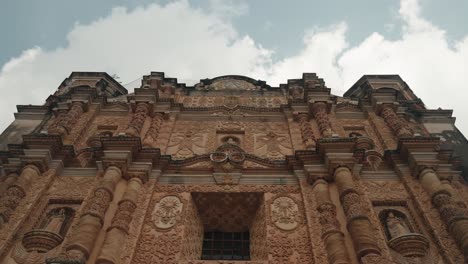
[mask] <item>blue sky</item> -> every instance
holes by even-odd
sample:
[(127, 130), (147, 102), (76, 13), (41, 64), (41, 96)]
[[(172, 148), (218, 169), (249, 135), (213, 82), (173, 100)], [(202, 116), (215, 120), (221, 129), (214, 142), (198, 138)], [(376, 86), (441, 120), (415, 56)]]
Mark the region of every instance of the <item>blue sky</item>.
[[(399, 74), (429, 107), (454, 109), (458, 118), (457, 125), (468, 134), (468, 109), (465, 102), (468, 77), (468, 0), (432, 0), (291, 1), (269, 0), (245, 1), (226, 0), (178, 1), (123, 0), (77, 1), (50, 0), (34, 1), (18, 0), (14, 1), (0, 0), (0, 32), (2, 36), (0, 47), (0, 90), (6, 95), (4, 104), (0, 105), (0, 130), (12, 120), (16, 104), (41, 104), (71, 71), (105, 71), (120, 76), (121, 83), (129, 83), (130, 90), (137, 86), (138, 81), (132, 82), (150, 71), (165, 71), (167, 75), (192, 83), (203, 78), (227, 74), (241, 74), (265, 80), (274, 85), (285, 82), (289, 78), (299, 78), (302, 72), (315, 72), (324, 79), (334, 94), (340, 95), (364, 74), (384, 73)], [(449, 93), (460, 95), (452, 98)]]

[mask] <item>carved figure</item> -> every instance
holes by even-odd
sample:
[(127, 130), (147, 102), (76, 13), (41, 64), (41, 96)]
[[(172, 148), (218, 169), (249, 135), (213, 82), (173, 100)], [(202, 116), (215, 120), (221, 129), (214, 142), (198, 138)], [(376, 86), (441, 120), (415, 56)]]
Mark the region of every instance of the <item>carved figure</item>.
[(51, 215), (47, 224), (44, 229), (51, 232), (58, 234), (60, 234), (61, 229), (64, 222), (66, 218), (65, 211), (62, 207), (59, 211)]
[(394, 212), (389, 212), (386, 221), (388, 230), (389, 230), (391, 238), (395, 238), (410, 233), (409, 229), (406, 226), (404, 222), (401, 218), (397, 217), (392, 213)]

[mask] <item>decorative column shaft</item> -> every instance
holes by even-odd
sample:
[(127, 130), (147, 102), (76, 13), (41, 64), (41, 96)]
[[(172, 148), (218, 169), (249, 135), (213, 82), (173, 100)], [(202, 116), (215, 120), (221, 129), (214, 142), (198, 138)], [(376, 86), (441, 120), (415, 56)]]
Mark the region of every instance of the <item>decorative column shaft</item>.
[(155, 142), (159, 134), (159, 132), (163, 122), (163, 114), (161, 113), (156, 113), (152, 119), (151, 124), (145, 136), (143, 141), (143, 145), (147, 147), (152, 147), (154, 142)]
[(322, 134), (322, 136), (327, 137), (331, 137), (333, 133), (331, 126), (330, 119), (329, 121), (327, 110), (327, 104), (323, 102), (317, 102), (313, 104), (312, 108), (312, 112), (318, 124), (320, 130)]
[(387, 105), (383, 107), (380, 113), (380, 114), (384, 119), (394, 133), (397, 137), (412, 137), (413, 133), (406, 121), (401, 120), (395, 112), (393, 108), (391, 106)]
[(313, 190), (317, 203), (317, 209), (319, 212), (319, 221), (322, 226), (322, 239), (324, 240), (328, 256), (328, 262), (331, 264), (346, 264), (350, 263), (349, 257), (344, 240), (344, 235), (340, 229), (340, 225), (336, 217), (336, 208), (330, 199), (328, 183), (324, 179), (319, 179), (314, 183)]
[(122, 178), (122, 173), (120, 169), (114, 166), (111, 166), (107, 168), (99, 186), (95, 190), (93, 195), (86, 205), (80, 218), (76, 228), (70, 238), (69, 243), (66, 249), (68, 257), (64, 260), (60, 258), (57, 260), (47, 262), (49, 263), (69, 263), (70, 256), (77, 263), (84, 263), (88, 258), (94, 246), (96, 238), (102, 227), (105, 214), (113, 198), (114, 191), (117, 183)]
[(445, 189), (434, 169), (426, 168), (419, 173), (419, 180), (427, 193), (431, 196), (433, 205), (439, 210), (440, 216), (462, 251), (465, 257), (465, 260), (468, 261), (468, 216), (465, 208), (460, 207), (453, 198), (451, 193)]
[(32, 165), (26, 165), (23, 169), (20, 175), (16, 181), (8, 187), (5, 194), (1, 197), (0, 202), (0, 228), (2, 228), (4, 224), (8, 222), (11, 216), (21, 201), (26, 195), (27, 192), (33, 181), (41, 175), (40, 170), (36, 166)]
[(148, 103), (137, 103), (137, 105), (131, 121), (128, 127), (125, 132), (127, 134), (133, 136), (139, 136), (142, 128), (144, 124), (146, 118), (149, 113), (149, 107)]
[(2, 197), (6, 192), (8, 188), (9, 187), (16, 181), (18, 177), (17, 173), (12, 172), (11, 174), (10, 172), (0, 184), (0, 197)]
[(369, 218), (368, 211), (361, 196), (356, 189), (351, 172), (348, 167), (340, 167), (335, 170), (334, 177), (340, 195), (340, 199), (347, 218), (347, 228), (352, 238), (358, 257), (362, 258), (370, 254), (381, 255), (381, 251), (377, 244)]
[(303, 142), (307, 149), (311, 148), (315, 148), (316, 144), (316, 140), (312, 130), (312, 128), (309, 122), (308, 121), (309, 117), (308, 114), (299, 114), (298, 117), (299, 125), (301, 130), (301, 134)]
[(62, 113), (57, 117), (56, 122), (54, 122), (49, 130), (49, 133), (53, 134), (55, 133), (59, 134), (63, 136), (70, 134), (71, 130), (73, 126), (78, 120), (83, 113), (84, 111), (84, 103), (82, 102), (73, 102), (71, 106), (69, 111), (66, 113)]
[(107, 230), (106, 237), (105, 239), (99, 255), (96, 261), (97, 264), (114, 264), (119, 263), (120, 255), (123, 246), (122, 242), (126, 239), (129, 230), (129, 226), (133, 218), (133, 214), (137, 206), (136, 202), (143, 183), (140, 178), (134, 177), (129, 180), (127, 188), (123, 197), (119, 203), (118, 208), (111, 225)]

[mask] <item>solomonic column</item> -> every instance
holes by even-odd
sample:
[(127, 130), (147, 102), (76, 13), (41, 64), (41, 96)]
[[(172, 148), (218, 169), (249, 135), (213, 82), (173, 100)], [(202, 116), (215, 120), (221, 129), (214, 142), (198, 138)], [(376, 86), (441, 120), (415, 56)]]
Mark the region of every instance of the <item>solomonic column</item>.
[(334, 173), (334, 179), (337, 185), (341, 201), (347, 220), (347, 228), (352, 238), (357, 255), (361, 259), (369, 255), (381, 255), (381, 251), (376, 242), (375, 236), (371, 224), (368, 211), (363, 199), (356, 189), (355, 186), (350, 169), (346, 167), (338, 167)]
[(97, 264), (114, 264), (119, 263), (121, 251), (123, 246), (123, 243), (128, 235), (130, 222), (133, 220), (133, 214), (137, 206), (137, 199), (143, 183), (141, 179), (137, 177), (134, 177), (129, 180), (128, 185), (123, 197), (119, 203), (117, 211), (112, 221), (111, 225), (107, 230), (105, 239), (99, 255), (96, 261)]
[(84, 109), (85, 105), (83, 102), (73, 102), (71, 106), (69, 111), (66, 113), (62, 113), (57, 117), (55, 122), (53, 123), (49, 129), (49, 133), (52, 134), (59, 134), (63, 136), (67, 135), (70, 133), (73, 126), (76, 123), (83, 113), (85, 108)]
[(304, 113), (302, 113), (297, 116), (297, 120), (298, 120), (301, 132), (302, 140), (307, 149), (311, 148), (315, 148), (316, 144), (316, 140), (312, 130), (312, 128), (309, 122), (309, 118), (308, 114)]
[(443, 221), (461, 249), (465, 257), (465, 261), (468, 261), (468, 215), (465, 209), (461, 207), (456, 202), (449, 191), (444, 188), (438, 176), (434, 170), (430, 168), (425, 168), (419, 173), (418, 177), (424, 189), (431, 197), (433, 205), (437, 208)]
[(143, 141), (143, 145), (146, 147), (152, 147), (154, 142), (156, 142), (157, 137), (159, 136), (159, 132), (163, 122), (163, 114), (161, 113), (155, 113), (154, 117), (152, 119), (150, 127), (147, 132), (145, 136)]
[(141, 103), (137, 103), (136, 108), (129, 125), (125, 132), (127, 134), (133, 136), (139, 136), (142, 128), (144, 124), (146, 118), (149, 113), (150, 108), (148, 103), (144, 103), (140, 102)]
[(412, 137), (413, 133), (407, 122), (402, 120), (398, 116), (395, 112), (391, 105), (384, 105), (381, 110), (380, 114), (391, 129), (397, 137)]
[(23, 169), (20, 175), (17, 180), (8, 187), (5, 194), (1, 197), (0, 202), (0, 229), (3, 228), (4, 224), (8, 222), (11, 216), (20, 203), (23, 198), (25, 197), (27, 192), (33, 181), (35, 181), (41, 174), (39, 168), (33, 165), (26, 165)]
[(322, 236), (328, 255), (328, 263), (333, 264), (346, 264), (350, 263), (349, 257), (344, 240), (344, 235), (340, 229), (340, 224), (336, 217), (336, 208), (330, 198), (328, 183), (322, 179), (317, 179), (313, 185), (313, 190), (317, 203), (317, 209), (319, 213), (319, 221), (322, 227)]
[(65, 247), (66, 253), (55, 258), (48, 259), (46, 263), (53, 264), (66, 264), (70, 263), (83, 264), (87, 261), (95, 244), (96, 238), (102, 227), (106, 212), (112, 200), (117, 182), (122, 178), (122, 172), (118, 167), (110, 166), (106, 170), (102, 180), (99, 185), (95, 190), (93, 195), (85, 206), (76, 227), (71, 235), (67, 246)]
[(330, 119), (329, 121), (327, 110), (327, 104), (324, 102), (317, 102), (312, 105), (312, 112), (318, 124), (318, 125), (323, 137), (331, 137), (333, 133), (331, 126)]

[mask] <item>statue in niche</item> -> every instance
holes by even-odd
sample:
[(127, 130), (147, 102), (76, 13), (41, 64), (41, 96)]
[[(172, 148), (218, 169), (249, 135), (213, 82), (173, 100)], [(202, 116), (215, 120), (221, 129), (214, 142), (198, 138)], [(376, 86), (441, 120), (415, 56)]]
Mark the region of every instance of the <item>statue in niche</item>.
[(61, 209), (55, 212), (50, 215), (47, 223), (44, 229), (53, 233), (60, 234), (60, 232), (65, 221), (66, 217), (65, 209), (63, 208), (59, 208)]
[(386, 224), (390, 234), (391, 238), (395, 238), (404, 235), (411, 233), (404, 222), (404, 220), (396, 216), (395, 216), (393, 212), (389, 212), (386, 219)]

